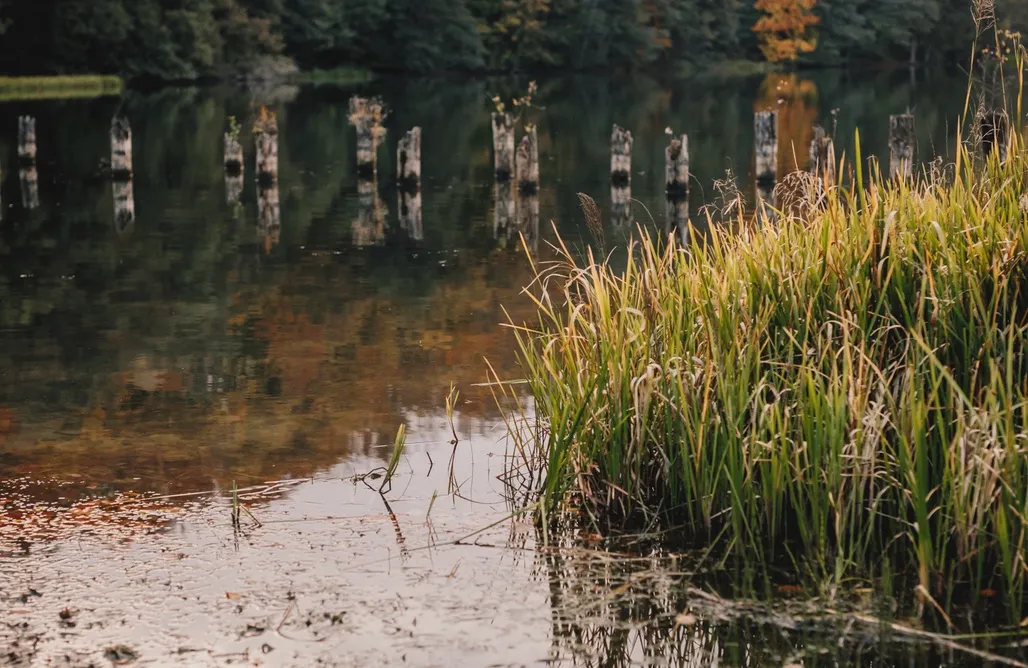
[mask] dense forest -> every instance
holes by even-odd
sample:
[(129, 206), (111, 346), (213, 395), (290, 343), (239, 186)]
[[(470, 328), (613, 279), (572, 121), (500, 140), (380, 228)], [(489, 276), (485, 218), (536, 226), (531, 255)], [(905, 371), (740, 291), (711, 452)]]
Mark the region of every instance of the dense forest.
[[(866, 61), (941, 61), (966, 56), (975, 30), (969, 0), (33, 0), (0, 0), (0, 67), (5, 74), (31, 74), (96, 72), (163, 80), (196, 79), (296, 67), (307, 69), (346, 66), (422, 73), (448, 71), (670, 69), (728, 61), (785, 60), (810, 65), (830, 65)], [(996, 0), (996, 11), (1005, 27), (1020, 29), (1028, 20), (1028, 0)]]

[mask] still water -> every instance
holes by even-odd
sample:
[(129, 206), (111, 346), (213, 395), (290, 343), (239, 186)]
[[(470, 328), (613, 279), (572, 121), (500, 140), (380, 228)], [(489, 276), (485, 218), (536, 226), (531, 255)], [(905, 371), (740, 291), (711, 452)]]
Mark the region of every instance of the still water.
[[(721, 602), (689, 588), (690, 560), (653, 547), (615, 544), (591, 535), (543, 546), (530, 519), (512, 517), (503, 478), (508, 447), (502, 417), (489, 386), (486, 360), (503, 380), (519, 378), (512, 338), (499, 322), (531, 320), (531, 303), (519, 292), (533, 278), (529, 260), (509, 229), (497, 229), (488, 99), (522, 94), (528, 81), (379, 80), (361, 87), (175, 88), (90, 101), (0, 104), (0, 615), (0, 665), (102, 665), (128, 660), (148, 665), (804, 665), (980, 665), (980, 658), (880, 636), (878, 628), (832, 629), (821, 613), (792, 616)], [(578, 192), (594, 196), (605, 216), (604, 245), (623, 246), (634, 225), (614, 220), (610, 209), (609, 136), (614, 122), (634, 132), (631, 221), (661, 232), (666, 226), (663, 190), (665, 128), (689, 135), (692, 178), (690, 209), (699, 228), (704, 204), (716, 203), (713, 183), (731, 171), (747, 199), (753, 197), (752, 112), (776, 107), (780, 114), (780, 173), (803, 164), (815, 122), (835, 132), (837, 151), (851, 154), (857, 126), (864, 155), (885, 155), (889, 113), (916, 113), (919, 158), (950, 155), (952, 130), (964, 103), (964, 79), (940, 73), (829, 74), (717, 81), (578, 78), (542, 81), (527, 120), (538, 123), (541, 165), (538, 226), (523, 230), (536, 262), (553, 257), (554, 225), (573, 249), (595, 241), (580, 214)], [(347, 122), (347, 100), (357, 93), (381, 95), (389, 111), (372, 216), (358, 194), (354, 132)], [(250, 127), (261, 104), (277, 114), (279, 129), (278, 225), (270, 227), (259, 207)], [(399, 221), (394, 139), (414, 125), (423, 127), (421, 229)], [(110, 153), (108, 130), (115, 114), (130, 120), (133, 136), (132, 218), (116, 215), (116, 188), (99, 174)], [(229, 202), (222, 165), (222, 136), (232, 115), (241, 121), (247, 173), (239, 201)], [(355, 478), (386, 463), (399, 425), (407, 427), (407, 452), (387, 493)], [(38, 156), (34, 177), (16, 159), (17, 118), (27, 114), (37, 118)], [(233, 526), (233, 486), (246, 510)], [(446, 407), (452, 386), (457, 392), (450, 421)]]

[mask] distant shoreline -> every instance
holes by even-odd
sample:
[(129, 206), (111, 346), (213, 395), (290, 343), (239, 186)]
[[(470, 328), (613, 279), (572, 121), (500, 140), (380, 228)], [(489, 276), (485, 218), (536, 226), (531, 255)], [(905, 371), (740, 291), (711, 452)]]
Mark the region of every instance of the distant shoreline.
[(120, 95), (124, 88), (124, 82), (121, 77), (113, 75), (60, 75), (50, 76), (0, 77), (0, 101), (32, 100), (86, 98)]

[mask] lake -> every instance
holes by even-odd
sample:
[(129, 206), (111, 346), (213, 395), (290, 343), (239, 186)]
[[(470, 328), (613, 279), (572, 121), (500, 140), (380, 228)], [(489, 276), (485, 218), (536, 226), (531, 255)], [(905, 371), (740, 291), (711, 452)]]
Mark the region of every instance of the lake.
[[(837, 154), (853, 156), (858, 126), (862, 155), (886, 158), (889, 114), (914, 112), (919, 160), (951, 156), (966, 83), (961, 73), (904, 72), (836, 72), (664, 83), (644, 77), (543, 79), (526, 119), (538, 125), (540, 162), (538, 216), (524, 228), (498, 227), (489, 114), (493, 98), (522, 95), (529, 80), (379, 79), (360, 87), (170, 88), (113, 98), (0, 104), (0, 553), (0, 643), (11, 665), (146, 663), (154, 665), (794, 665), (981, 665), (982, 659), (860, 625), (834, 625), (781, 588), (774, 606), (748, 605), (690, 584), (695, 574), (726, 580), (712, 565), (652, 543), (584, 535), (545, 544), (529, 516), (516, 515), (504, 477), (510, 448), (488, 369), (503, 381), (520, 378), (512, 336), (499, 323), (531, 321), (533, 305), (521, 292), (558, 237), (579, 251), (598, 241), (583, 220), (578, 193), (589, 194), (601, 206), (604, 250), (623, 248), (636, 224), (664, 233), (668, 227), (664, 188), (666, 129), (689, 135), (692, 219), (699, 230), (729, 169), (747, 201), (754, 202), (753, 113), (779, 110), (779, 174), (804, 165), (815, 123), (835, 133)], [(346, 119), (348, 100), (355, 95), (381, 95), (389, 115), (374, 189), (358, 186), (355, 132)], [(395, 180), (395, 140), (414, 125), (423, 128), (421, 226), (403, 218)], [(277, 208), (255, 184), (252, 126), (262, 105), (278, 117)], [(615, 123), (633, 132), (630, 215), (620, 217), (611, 207), (610, 136)], [(113, 184), (104, 174), (115, 115), (131, 123), (133, 179)], [(221, 152), (229, 117), (238, 118), (246, 160), (241, 193), (228, 193)], [(39, 150), (34, 168), (18, 162), (18, 117), (35, 117)], [(387, 464), (399, 425), (406, 425), (407, 448), (389, 488), (366, 474)]]

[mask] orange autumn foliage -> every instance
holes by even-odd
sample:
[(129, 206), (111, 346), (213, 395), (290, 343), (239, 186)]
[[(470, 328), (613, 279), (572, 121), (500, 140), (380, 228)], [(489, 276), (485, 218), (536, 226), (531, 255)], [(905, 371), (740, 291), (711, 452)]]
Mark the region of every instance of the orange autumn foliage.
[(769, 62), (795, 61), (801, 53), (810, 53), (816, 48), (816, 37), (810, 34), (810, 28), (821, 20), (812, 13), (818, 0), (757, 0), (754, 8), (764, 13), (752, 29), (758, 34), (761, 52)]

